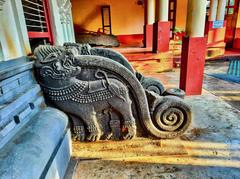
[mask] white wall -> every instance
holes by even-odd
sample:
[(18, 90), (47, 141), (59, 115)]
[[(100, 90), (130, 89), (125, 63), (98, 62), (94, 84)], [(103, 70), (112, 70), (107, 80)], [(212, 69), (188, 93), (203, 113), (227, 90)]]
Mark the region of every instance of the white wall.
[[(7, 0), (1, 5), (0, 9), (2, 9), (0, 12), (0, 61), (5, 61), (17, 58), (31, 54), (31, 50), (25, 21), (22, 4), (22, 0)], [(65, 42), (75, 42), (74, 32), (73, 27), (71, 9), (71, 5), (70, 0), (49, 0), (50, 10), (51, 14), (50, 15), (52, 28), (54, 39), (54, 45), (61, 45)]]
[(9, 1), (5, 1), (2, 5), (2, 9), (0, 12), (0, 61), (4, 61), (28, 55), (31, 51), (27, 34), (27, 31), (25, 21), (23, 14), (22, 4), (20, 0), (7, 0)]

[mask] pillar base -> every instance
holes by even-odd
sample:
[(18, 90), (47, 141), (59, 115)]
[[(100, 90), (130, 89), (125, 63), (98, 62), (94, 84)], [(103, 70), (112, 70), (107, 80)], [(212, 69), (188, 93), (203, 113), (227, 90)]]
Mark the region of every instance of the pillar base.
[(225, 40), (226, 26), (226, 22), (225, 20), (222, 28), (213, 28), (213, 23), (215, 22), (211, 21), (208, 21), (206, 24), (205, 31), (205, 35), (208, 35), (208, 42), (207, 40), (208, 47), (214, 47), (220, 44), (221, 42), (222, 44), (220, 45), (225, 45), (224, 40)]
[(240, 29), (238, 26), (235, 31), (235, 36), (233, 46), (233, 48), (238, 49), (240, 49)]
[(203, 76), (204, 70), (205, 58), (206, 50), (207, 38), (205, 37), (185, 37), (183, 38), (182, 51), (181, 62), (180, 83), (180, 89), (184, 90), (186, 93), (186, 95), (201, 95), (202, 91)]
[(226, 22), (225, 20), (222, 28), (213, 28), (213, 21), (209, 21), (206, 23), (205, 32), (206, 30), (206, 35), (208, 35), (207, 46), (208, 50), (207, 51), (207, 57), (209, 58), (213, 58), (217, 56), (224, 55), (226, 45), (225, 40), (226, 26)]
[(170, 32), (170, 22), (166, 21), (159, 21), (153, 24), (153, 51), (154, 53), (161, 52), (165, 52), (169, 50)]
[(144, 25), (144, 47), (152, 47), (153, 41), (153, 25), (151, 24), (147, 24), (149, 25)]

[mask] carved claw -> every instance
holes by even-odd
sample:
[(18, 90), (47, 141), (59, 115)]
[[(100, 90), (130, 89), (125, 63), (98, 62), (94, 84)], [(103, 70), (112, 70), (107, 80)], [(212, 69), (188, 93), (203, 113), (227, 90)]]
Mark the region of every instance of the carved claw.
[(85, 131), (84, 126), (74, 126), (73, 129), (73, 140), (76, 141), (84, 141), (85, 139)]
[(107, 140), (111, 139), (112, 135), (112, 133), (106, 133), (108, 134), (103, 134), (105, 135), (101, 136), (101, 140)]
[(123, 126), (123, 138), (124, 140), (133, 139), (131, 138), (135, 137), (136, 133), (136, 124), (134, 122), (130, 121), (125, 121), (124, 125)]
[(96, 141), (100, 140), (102, 133), (102, 131), (100, 129), (93, 125), (92, 125), (88, 127), (89, 135), (87, 138), (88, 141)]

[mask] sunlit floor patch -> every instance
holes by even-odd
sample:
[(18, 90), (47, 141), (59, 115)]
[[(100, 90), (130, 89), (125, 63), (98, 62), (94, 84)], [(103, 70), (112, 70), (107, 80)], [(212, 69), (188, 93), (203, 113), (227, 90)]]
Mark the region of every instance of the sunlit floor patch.
[[(145, 138), (136, 138), (130, 141), (102, 141), (94, 143), (85, 143), (73, 142), (73, 160), (75, 163), (72, 168), (74, 167), (73, 178), (94, 179), (112, 179), (127, 179), (134, 178), (138, 179), (159, 178), (166, 179), (170, 178), (183, 179), (206, 179), (210, 178), (215, 179), (230, 179), (239, 178), (240, 174), (240, 129), (239, 125), (240, 117), (240, 113), (238, 107), (240, 108), (239, 93), (240, 95), (240, 86), (236, 83), (232, 83), (212, 77), (207, 74), (212, 73), (219, 73), (219, 67), (215, 68), (208, 67), (208, 73), (205, 74), (203, 94), (198, 96), (186, 96), (185, 101), (192, 106), (194, 118), (190, 127), (180, 138), (169, 140), (156, 140)], [(174, 69), (174, 71), (163, 73), (158, 73), (159, 67), (155, 65), (156, 61), (143, 63), (133, 62), (140, 72), (144, 73), (144, 75), (160, 79), (166, 88), (178, 87), (180, 69)], [(225, 66), (220, 71), (226, 70)]]

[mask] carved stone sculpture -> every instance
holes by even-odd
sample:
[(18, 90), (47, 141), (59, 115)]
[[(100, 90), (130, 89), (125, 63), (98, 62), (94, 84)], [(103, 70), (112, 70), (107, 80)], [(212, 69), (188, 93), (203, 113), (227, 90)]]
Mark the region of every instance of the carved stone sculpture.
[[(185, 104), (183, 100), (177, 97), (166, 96), (166, 97), (161, 96), (163, 88), (162, 86), (158, 92), (155, 88), (144, 87), (141, 83), (144, 79), (138, 76), (124, 57), (120, 54), (114, 51), (105, 49), (92, 48), (88, 45), (75, 44), (69, 43), (62, 47), (50, 46), (41, 46), (35, 49), (34, 53), (37, 58), (35, 64), (36, 73), (37, 79), (41, 86), (48, 102), (62, 110), (68, 114), (71, 121), (74, 139), (82, 141), (95, 141), (101, 139), (111, 139), (115, 140), (124, 139), (130, 139), (137, 135), (142, 136), (151, 135), (158, 138), (172, 138), (178, 136), (186, 131), (191, 121), (191, 108)], [(149, 79), (147, 84), (153, 84), (159, 87), (161, 84), (153, 79), (154, 83)]]

